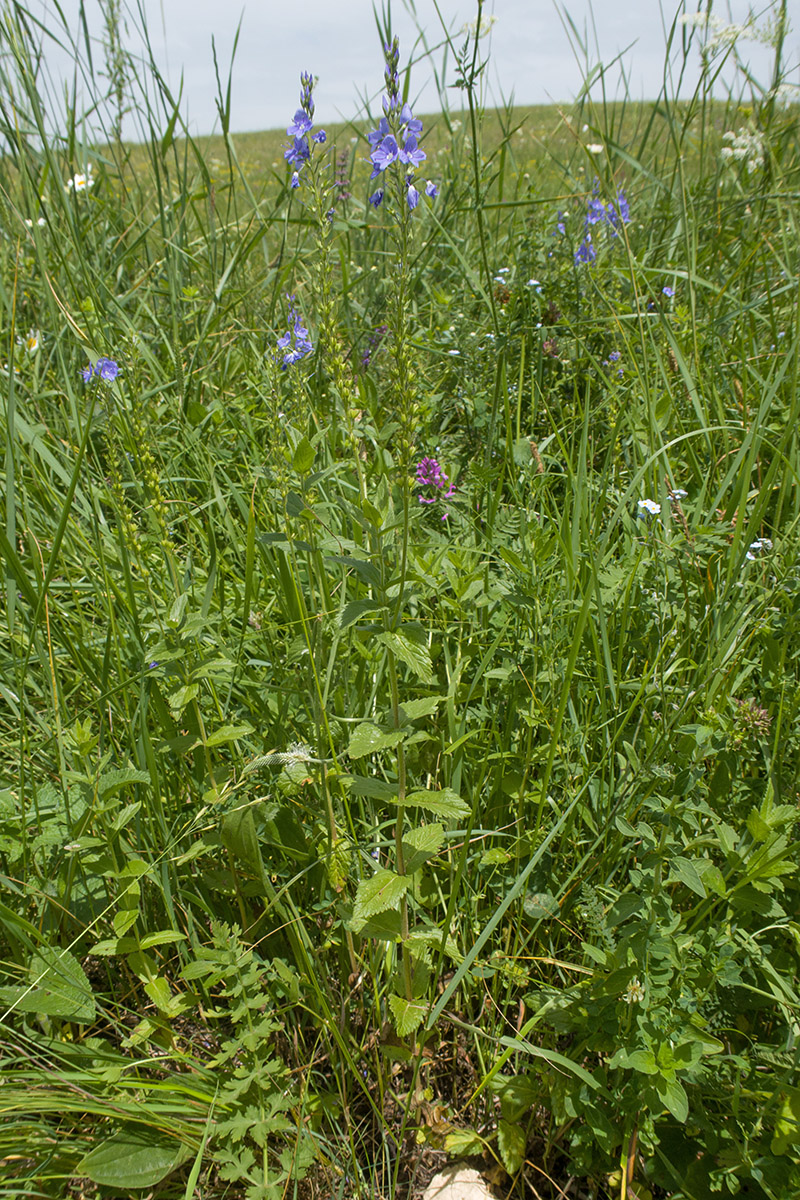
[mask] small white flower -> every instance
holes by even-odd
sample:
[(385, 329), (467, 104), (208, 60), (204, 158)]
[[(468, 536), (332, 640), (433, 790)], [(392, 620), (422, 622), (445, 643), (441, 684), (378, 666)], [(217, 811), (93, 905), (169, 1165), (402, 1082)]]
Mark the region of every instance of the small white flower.
[(542, 289), (542, 286), (539, 280), (534, 278), (530, 278), (527, 283), (527, 286), (534, 289), (537, 293), (541, 293)]
[(750, 171), (763, 168), (765, 159), (765, 146), (761, 134), (755, 131), (740, 128), (737, 133), (730, 131), (723, 133), (723, 141), (729, 143), (721, 149), (721, 157), (727, 162), (742, 162), (746, 170)]
[(25, 219), (25, 225), (31, 229), (35, 224), (40, 227), (44, 227), (47, 223), (45, 218), (40, 216), (35, 222), (32, 219), (28, 218)]
[(88, 163), (86, 173), (76, 173), (72, 178), (68, 180), (65, 186), (67, 191), (73, 190), (76, 192), (82, 192), (88, 190), (93, 186), (94, 182), (92, 175), (92, 164)]
[(457, 349), (452, 349), (447, 352), (451, 356), (460, 356), (460, 351)]
[(661, 505), (653, 500), (647, 498), (638, 501), (639, 515), (646, 513), (653, 516), (658, 516), (661, 512)]
[(590, 154), (595, 155), (600, 155), (604, 153), (604, 145), (597, 143), (590, 143), (586, 145), (586, 149)]
[(482, 39), (488, 35), (499, 18), (493, 14), (488, 16), (481, 15), (480, 20), (480, 27), (478, 30), (478, 19), (465, 23), (461, 28), (460, 35), (466, 37), (473, 37), (477, 36)]
[(684, 499), (688, 497), (688, 492), (684, 489), (680, 488), (676, 488), (670, 493), (671, 499), (676, 500), (680, 500)]
[(629, 983), (625, 992), (621, 998), (629, 1005), (634, 1003), (643, 1001), (645, 997), (645, 989), (638, 977), (634, 977)]
[(767, 538), (758, 538), (750, 546), (746, 554), (746, 559), (753, 561), (762, 556), (769, 553), (773, 550), (773, 543), (771, 539)]
[(29, 355), (33, 355), (39, 350), (41, 343), (41, 335), (39, 331), (31, 329), (26, 338), (17, 337), (17, 342)]

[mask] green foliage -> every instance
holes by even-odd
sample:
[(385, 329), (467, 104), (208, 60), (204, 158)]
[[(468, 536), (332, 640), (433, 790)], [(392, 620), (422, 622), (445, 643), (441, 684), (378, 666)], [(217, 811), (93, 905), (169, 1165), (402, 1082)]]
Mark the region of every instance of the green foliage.
[[(58, 113), (42, 79), (21, 5), (3, 7), (0, 73), (0, 287), (4, 469), (0, 640), (0, 1004), (3, 1113), (0, 1152), (10, 1193), (58, 1198), (87, 1179), (102, 1189), (278, 1199), (313, 1169), (320, 1195), (398, 1195), (414, 1183), (414, 1145), (494, 1158), (521, 1191), (535, 1160), (537, 1191), (580, 1176), (592, 1194), (785, 1197), (800, 1192), (797, 1061), (800, 588), (795, 550), (800, 519), (800, 363), (797, 106), (782, 106), (782, 4), (774, 5), (774, 81), (716, 101), (711, 49), (691, 99), (596, 104), (589, 86), (546, 138), (538, 114), (479, 110), (486, 44), (472, 33), (449, 42), (440, 80), (454, 67), (464, 111), (425, 121), (426, 165), (440, 195), (410, 211), (400, 171), (379, 211), (350, 126), (329, 132), (294, 190), (286, 173), (248, 162), (250, 142), (230, 135), (228, 94), (218, 97), (224, 133), (211, 147), (195, 141), (155, 63), (128, 60), (120, 5), (106, 2), (105, 93)], [(316, 351), (281, 370), (286, 294), (295, 295)], [(117, 379), (81, 381), (81, 370), (104, 355), (120, 363)], [(415, 479), (415, 462), (435, 456), (451, 490)], [(121, 142), (124, 114), (137, 123), (138, 145)], [(334, 186), (334, 157), (351, 182)]]

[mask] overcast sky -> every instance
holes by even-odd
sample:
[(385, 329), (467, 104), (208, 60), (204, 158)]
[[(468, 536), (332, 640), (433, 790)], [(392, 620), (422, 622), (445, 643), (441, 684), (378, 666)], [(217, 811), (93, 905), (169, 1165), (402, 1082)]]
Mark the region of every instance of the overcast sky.
[[(232, 70), (232, 129), (239, 132), (285, 126), (298, 104), (298, 72), (306, 69), (320, 78), (315, 95), (320, 122), (357, 116), (364, 96), (374, 103), (381, 90), (383, 66), (371, 0), (138, 0), (128, 0), (127, 43), (138, 54), (142, 44), (138, 6), (145, 14), (154, 56), (176, 93), (183, 73), (184, 110), (194, 133), (211, 133), (216, 121), (216, 86), (212, 49), (213, 37), (223, 83), (227, 83), (237, 25), (241, 31)], [(494, 104), (512, 96), (517, 104), (568, 102), (579, 92), (586, 69), (623, 55), (607, 76), (610, 96), (616, 95), (623, 68), (632, 98), (655, 98), (663, 81), (666, 33), (677, 12), (705, 9), (706, 0), (538, 0), (486, 0), (484, 11), (498, 19), (481, 49), (490, 50), (487, 101)], [(412, 92), (422, 113), (440, 108), (432, 66), (442, 69), (443, 31), (435, 0), (395, 0), (391, 7), (393, 26), (401, 41), (401, 63), (423, 54), (420, 29), (432, 51), (430, 59), (420, 58), (412, 70)], [(800, 0), (788, 0), (791, 26), (785, 56), (791, 81), (800, 83)], [(439, 12), (453, 34), (477, 14), (476, 0), (439, 0)], [(715, 4), (715, 11), (726, 20), (744, 22), (750, 9), (762, 14), (772, 7), (766, 0), (732, 0)], [(771, 58), (766, 47), (748, 40), (739, 49), (760, 82), (769, 82)], [(48, 29), (58, 32), (55, 0), (28, 0), (31, 11), (43, 13)], [(101, 0), (84, 0), (90, 32), (99, 39), (102, 27)], [(73, 34), (81, 28), (76, 20), (80, 0), (59, 0)], [(700, 55), (693, 47), (683, 95), (695, 84)], [(68, 72), (66, 56), (50, 52), (47, 57), (56, 72)], [(455, 79), (451, 54), (446, 67), (446, 83), (451, 89)], [(459, 107), (459, 93), (449, 90), (452, 107)], [(103, 63), (98, 43), (95, 70)]]

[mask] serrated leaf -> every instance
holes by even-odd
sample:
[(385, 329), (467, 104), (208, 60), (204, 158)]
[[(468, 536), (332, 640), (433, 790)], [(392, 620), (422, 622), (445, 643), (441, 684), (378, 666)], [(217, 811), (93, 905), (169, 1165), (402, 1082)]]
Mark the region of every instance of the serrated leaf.
[(191, 1150), (186, 1146), (157, 1132), (139, 1126), (123, 1128), (107, 1139), (82, 1159), (75, 1170), (76, 1177), (86, 1177), (99, 1186), (142, 1189), (152, 1187), (167, 1176), (190, 1156)]
[(167, 624), (174, 629), (179, 626), (183, 618), (188, 601), (188, 593), (183, 593), (174, 600), (167, 619)]
[(345, 605), (340, 614), (339, 619), (339, 628), (344, 629), (358, 621), (368, 613), (374, 613), (379, 610), (380, 606), (377, 601), (370, 599), (360, 599), (351, 601)]
[(143, 937), (140, 942), (140, 946), (143, 951), (161, 945), (174, 943), (180, 941), (186, 940), (186, 935), (178, 931), (168, 930), (167, 931), (155, 932)]
[(448, 788), (444, 788), (439, 791), (427, 790), (414, 791), (405, 797), (405, 806), (421, 808), (440, 816), (456, 819), (469, 817), (471, 810), (461, 799), (456, 792)]
[(301, 474), (306, 474), (311, 468), (314, 462), (315, 452), (307, 437), (304, 434), (299, 441), (295, 449), (292, 462), (294, 470)]
[(403, 846), (405, 861), (405, 872), (410, 876), (417, 870), (430, 858), (438, 853), (445, 840), (445, 830), (438, 822), (426, 825), (422, 825), (403, 836)]
[(236, 740), (249, 735), (253, 732), (253, 727), (249, 724), (243, 724), (239, 725), (226, 725), (219, 728), (212, 733), (206, 740), (205, 745), (210, 748)]
[(377, 778), (360, 776), (342, 775), (339, 780), (347, 783), (351, 790), (355, 795), (368, 797), (388, 803), (396, 802), (398, 789), (396, 784), (391, 784)]
[(508, 1174), (513, 1176), (521, 1167), (525, 1157), (526, 1144), (525, 1133), (520, 1125), (501, 1119), (498, 1123), (498, 1146), (503, 1164)]
[(102, 940), (91, 947), (91, 954), (97, 956), (107, 956), (107, 957), (132, 953), (138, 948), (138, 944), (135, 938), (123, 937), (124, 938)]
[(389, 1004), (392, 1014), (397, 1034), (401, 1037), (407, 1036), (416, 1030), (423, 1020), (429, 1007), (428, 1001), (409, 1000), (393, 994), (389, 996)]
[(403, 740), (404, 734), (402, 730), (382, 731), (376, 726), (370, 723), (362, 723), (356, 727), (351, 735), (348, 747), (348, 753), (351, 758), (359, 758), (371, 753), (394, 747)]
[(452, 937), (448, 936), (442, 945), (442, 931), (435, 928), (416, 928), (405, 940), (405, 946), (415, 957), (419, 957), (430, 948), (437, 952), (441, 949), (455, 962), (460, 963), (463, 959), (463, 955)]
[(445, 1136), (444, 1147), (447, 1153), (454, 1157), (469, 1157), (481, 1154), (484, 1147), (483, 1141), (476, 1131), (469, 1129), (456, 1129), (451, 1131)]
[(139, 916), (139, 907), (132, 909), (121, 909), (115, 913), (112, 922), (115, 933), (118, 939), (123, 937), (137, 921)]
[(172, 997), (168, 982), (163, 977), (158, 977), (148, 981), (144, 985), (144, 990), (156, 1007), (163, 1012), (169, 1009)]
[(384, 911), (397, 909), (411, 882), (407, 876), (401, 876), (389, 870), (381, 869), (370, 879), (362, 880), (358, 887), (355, 900), (353, 914), (355, 920), (365, 921)]
[(403, 701), (401, 704), (401, 710), (408, 720), (414, 720), (430, 715), (435, 712), (439, 704), (443, 702), (444, 697), (438, 696), (433, 697), (426, 697), (410, 701)]
[(391, 942), (398, 942), (401, 938), (401, 920), (399, 911), (394, 910), (380, 913), (367, 920), (358, 920), (354, 917), (348, 925), (351, 931), (364, 938), (373, 938), (380, 941)]
[(134, 768), (121, 768), (106, 771), (101, 774), (97, 785), (97, 789), (100, 796), (105, 797), (113, 794), (125, 787), (135, 783), (150, 784), (150, 777), (148, 773)]
[(412, 670), (423, 683), (428, 684), (433, 683), (434, 679), (430, 657), (427, 648), (414, 642), (405, 634), (398, 631), (388, 631), (377, 635), (377, 639), (390, 649), (396, 657)]

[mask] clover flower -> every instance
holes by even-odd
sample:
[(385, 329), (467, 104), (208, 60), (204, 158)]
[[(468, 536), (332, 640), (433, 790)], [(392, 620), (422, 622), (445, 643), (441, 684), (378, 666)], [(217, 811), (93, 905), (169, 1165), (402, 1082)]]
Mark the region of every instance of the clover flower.
[(645, 515), (658, 516), (661, 512), (661, 505), (653, 500), (647, 498), (638, 501), (639, 516), (644, 517)]
[(95, 363), (90, 362), (87, 367), (81, 370), (81, 374), (84, 382), (90, 382), (93, 377), (107, 383), (112, 382), (118, 377), (120, 368), (116, 362), (106, 357), (100, 356)]
[(282, 369), (285, 369), (313, 352), (313, 348), (308, 330), (304, 326), (296, 304), (296, 298), (293, 294), (286, 297), (289, 302), (288, 328), (286, 333), (277, 340), (277, 349), (285, 352), (282, 357)]
[(634, 977), (629, 983), (621, 998), (626, 1003), (630, 1005), (644, 1000), (645, 996), (645, 989), (638, 977)]
[[(417, 498), (421, 504), (430, 505), (436, 504), (438, 500), (449, 500), (455, 493), (455, 485), (449, 481), (448, 476), (443, 472), (437, 459), (425, 456), (416, 466), (416, 482), (418, 487), (427, 489), (427, 494), (419, 493)], [(441, 521), (446, 521), (449, 515), (446, 510), (441, 517)]]

